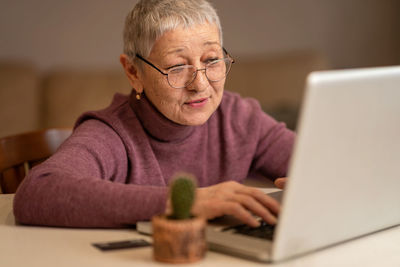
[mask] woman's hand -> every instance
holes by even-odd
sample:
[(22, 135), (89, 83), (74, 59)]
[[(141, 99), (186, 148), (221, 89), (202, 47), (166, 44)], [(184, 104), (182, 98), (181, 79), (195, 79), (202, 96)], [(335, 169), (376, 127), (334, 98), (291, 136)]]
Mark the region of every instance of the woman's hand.
[(253, 214), (260, 217), (269, 224), (276, 224), (276, 217), (279, 212), (280, 206), (277, 201), (256, 188), (245, 186), (236, 182), (230, 181), (207, 187), (197, 189), (196, 201), (192, 209), (193, 214), (205, 216), (208, 219), (212, 219), (224, 215), (231, 215), (251, 226), (255, 227), (259, 226), (259, 222), (254, 218)]
[(285, 177), (281, 177), (283, 178), (277, 178), (274, 182), (275, 186), (281, 189), (284, 189), (285, 185), (287, 181), (287, 178)]

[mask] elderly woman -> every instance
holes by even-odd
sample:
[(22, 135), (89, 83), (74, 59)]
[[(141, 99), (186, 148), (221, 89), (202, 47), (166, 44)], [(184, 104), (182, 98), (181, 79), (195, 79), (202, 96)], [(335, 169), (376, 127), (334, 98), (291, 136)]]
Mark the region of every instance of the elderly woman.
[(30, 224), (77, 227), (119, 227), (150, 219), (153, 215), (165, 212), (168, 192), (167, 184), (176, 172), (192, 173), (198, 180), (197, 199), (192, 212), (211, 218), (227, 214), (233, 215), (251, 226), (259, 225), (251, 214), (255, 214), (274, 225), (279, 209), (279, 203), (255, 188), (245, 186), (240, 183), (253, 172), (274, 179), (285, 176), (294, 140), (294, 133), (264, 113), (257, 102), (251, 99), (242, 99), (239, 95), (224, 91), (225, 80), (234, 60), (223, 46), (220, 22), (215, 10), (204, 0), (141, 0), (127, 16), (124, 33), (124, 52), (119, 59), (133, 89), (130, 96), (116, 94), (110, 106), (103, 110), (85, 113), (77, 121), (73, 134), (52, 157), (31, 171), (19, 188), (15, 196), (14, 211), (16, 219), (21, 223)]

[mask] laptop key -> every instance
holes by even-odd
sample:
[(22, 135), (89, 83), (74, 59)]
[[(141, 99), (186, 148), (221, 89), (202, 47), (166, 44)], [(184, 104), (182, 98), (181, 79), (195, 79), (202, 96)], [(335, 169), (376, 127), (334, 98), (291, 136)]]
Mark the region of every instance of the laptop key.
[(275, 228), (275, 226), (262, 221), (259, 222), (261, 223), (259, 227), (251, 227), (247, 225), (243, 224), (234, 226), (230, 226), (223, 229), (222, 231), (234, 230), (233, 231), (234, 233), (246, 235), (263, 239), (272, 240)]

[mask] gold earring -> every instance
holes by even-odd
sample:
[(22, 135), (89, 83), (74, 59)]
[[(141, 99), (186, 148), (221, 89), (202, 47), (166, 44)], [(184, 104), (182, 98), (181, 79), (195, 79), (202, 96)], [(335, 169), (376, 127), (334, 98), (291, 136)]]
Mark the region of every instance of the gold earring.
[(141, 97), (140, 93), (136, 93), (136, 99), (139, 100), (141, 99)]

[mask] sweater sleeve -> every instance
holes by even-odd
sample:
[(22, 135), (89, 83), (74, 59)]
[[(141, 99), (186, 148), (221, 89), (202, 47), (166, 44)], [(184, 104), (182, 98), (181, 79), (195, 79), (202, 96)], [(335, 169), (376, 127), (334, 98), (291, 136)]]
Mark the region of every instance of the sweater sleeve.
[(288, 167), (294, 144), (295, 138), (294, 132), (288, 129), (284, 123), (278, 122), (267, 114), (260, 110), (257, 115), (259, 128), (259, 136), (256, 151), (253, 162), (253, 169), (260, 172), (264, 175), (273, 179), (287, 176)]
[(32, 169), (17, 190), (14, 200), (14, 214), (17, 221), (23, 224), (76, 227), (121, 227), (136, 223), (137, 221), (150, 219), (154, 215), (164, 212), (167, 193), (167, 187), (128, 184), (127, 177), (129, 163), (124, 145), (117, 133), (104, 123), (94, 120), (88, 120), (80, 125), (52, 157)]
[[(242, 98), (238, 95), (230, 92), (226, 94), (224, 105), (225, 110), (223, 117), (229, 126), (225, 130), (225, 138), (236, 144), (234, 145), (239, 148), (234, 154), (240, 154), (240, 162), (237, 164), (242, 164), (241, 168), (245, 168), (248, 163), (248, 176), (261, 175), (273, 179), (286, 176), (287, 174), (290, 157), (292, 153), (295, 137), (294, 132), (288, 129), (284, 123), (278, 122), (262, 110), (258, 101), (252, 98)], [(229, 133), (236, 138), (229, 139)]]

